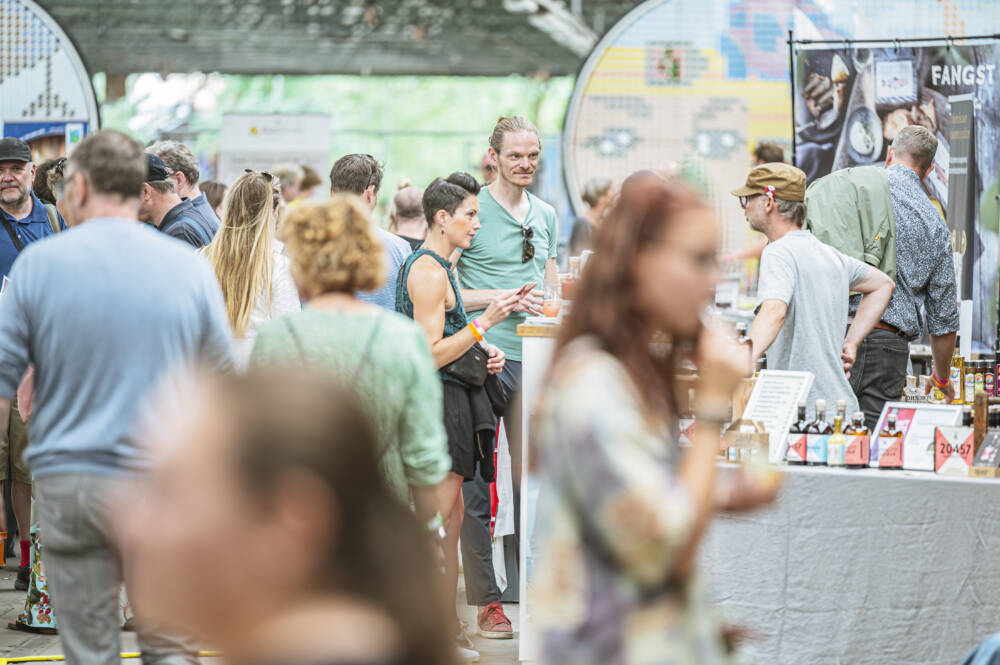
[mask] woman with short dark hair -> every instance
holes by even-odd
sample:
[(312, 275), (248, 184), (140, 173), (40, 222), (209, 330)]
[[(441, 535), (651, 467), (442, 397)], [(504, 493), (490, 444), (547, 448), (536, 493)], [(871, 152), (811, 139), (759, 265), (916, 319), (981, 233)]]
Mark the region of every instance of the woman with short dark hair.
[[(462, 483), (474, 477), (478, 461), (488, 455), (487, 466), (492, 467), (495, 420), (483, 386), (473, 384), (448, 367), (452, 362), (469, 359), (467, 355), (477, 345), (488, 358), (487, 370), (494, 375), (502, 370), (506, 358), (501, 350), (484, 342), (483, 333), (509, 316), (519, 300), (519, 290), (506, 291), (494, 299), (479, 319), (468, 321), (460, 291), (447, 259), (458, 249), (467, 249), (480, 226), (478, 215), (479, 183), (468, 173), (456, 172), (445, 178), (437, 178), (425, 189), (422, 200), (428, 231), (422, 247), (409, 256), (400, 271), (396, 297), (397, 309), (417, 322), (427, 336), (435, 364), (440, 372), (444, 398), (444, 422), (452, 464), (443, 488), (446, 534), (444, 546), (447, 587), (456, 590), (458, 574), (458, 540), (464, 513), (464, 503), (461, 492)], [(459, 645), (468, 648), (464, 635), (459, 628)], [(456, 628), (460, 625), (454, 616)]]

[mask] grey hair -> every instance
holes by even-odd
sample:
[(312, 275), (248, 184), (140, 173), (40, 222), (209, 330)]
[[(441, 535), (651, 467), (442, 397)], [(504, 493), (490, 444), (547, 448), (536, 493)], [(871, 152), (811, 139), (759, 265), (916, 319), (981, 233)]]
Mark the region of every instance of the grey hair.
[(293, 185), (296, 180), (302, 180), (305, 174), (303, 169), (298, 165), (290, 163), (283, 163), (275, 166), (270, 169), (270, 173), (280, 182), (280, 186), (284, 186)]
[(166, 140), (156, 142), (146, 148), (146, 152), (157, 155), (172, 172), (179, 172), (183, 173), (189, 185), (196, 185), (200, 178), (200, 171), (197, 158), (185, 144), (174, 140)]
[(799, 201), (791, 201), (775, 198), (774, 200), (776, 204), (777, 210), (783, 217), (794, 223), (801, 228), (806, 217), (806, 203)]
[(165, 180), (147, 182), (151, 188), (160, 194), (176, 193), (176, 187), (174, 181), (170, 179)]
[(925, 127), (918, 125), (910, 125), (901, 129), (892, 143), (892, 147), (896, 155), (910, 162), (922, 172), (926, 171), (932, 164), (938, 147), (938, 141), (934, 133)]

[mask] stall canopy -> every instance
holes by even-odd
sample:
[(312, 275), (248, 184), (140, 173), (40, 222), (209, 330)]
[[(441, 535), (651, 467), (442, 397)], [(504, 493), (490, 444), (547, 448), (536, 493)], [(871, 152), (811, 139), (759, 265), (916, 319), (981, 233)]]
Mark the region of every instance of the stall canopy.
[(213, 71), (241, 74), (440, 74), (444, 75), (573, 74), (603, 31), (636, 3), (623, 0), (303, 0), (174, 0), (168, 3), (127, 0), (40, 0), (39, 4), (53, 16), (74, 41), (91, 71), (108, 73)]

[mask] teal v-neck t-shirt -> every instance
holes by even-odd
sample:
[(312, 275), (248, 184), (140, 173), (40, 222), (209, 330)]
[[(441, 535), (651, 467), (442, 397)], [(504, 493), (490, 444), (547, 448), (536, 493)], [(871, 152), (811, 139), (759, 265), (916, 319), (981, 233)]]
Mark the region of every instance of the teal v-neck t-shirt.
[[(519, 288), (528, 282), (537, 282), (539, 290), (543, 287), (546, 261), (557, 257), (557, 217), (553, 207), (528, 192), (530, 207), (524, 224), (533, 230), (534, 259), (522, 264), (522, 251), (523, 237), (520, 223), (492, 197), (487, 187), (483, 187), (478, 196), (481, 226), (468, 249), (464, 250), (458, 263), (459, 282), (462, 289), (475, 290), (506, 289)], [(521, 342), (515, 328), (527, 318), (521, 313), (515, 313), (486, 333), (486, 340), (503, 350), (509, 360), (522, 361)], [(469, 313), (469, 320), (475, 319), (483, 310)]]

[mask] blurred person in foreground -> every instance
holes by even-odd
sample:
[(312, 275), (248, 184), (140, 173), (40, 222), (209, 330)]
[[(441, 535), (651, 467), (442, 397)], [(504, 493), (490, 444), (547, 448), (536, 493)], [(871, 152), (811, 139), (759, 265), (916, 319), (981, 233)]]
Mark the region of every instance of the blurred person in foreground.
[[(66, 227), (54, 201), (43, 201), (31, 190), (38, 175), (28, 144), (17, 138), (9, 137), (0, 139), (0, 216), (5, 232), (0, 232), (0, 278), (9, 275), (12, 265), (23, 250), (33, 242), (53, 236)], [(15, 398), (12, 405), (9, 420), (0, 422), (0, 476), (3, 480), (0, 490), (0, 523), (9, 536), (8, 546), (13, 549), (13, 524), (8, 524), (5, 502), (6, 490), (10, 489), (11, 507), (18, 531), (19, 559), (19, 571), (13, 587), (17, 590), (27, 590), (30, 574), (30, 539), (32, 477), (23, 457), (28, 444), (27, 415), (20, 411), (30, 409), (30, 398), (23, 403)], [(28, 389), (20, 392), (30, 397), (30, 369), (25, 375), (23, 385)], [(50, 289), (58, 287), (46, 278), (45, 283), (52, 285)]]
[(184, 242), (197, 249), (206, 245), (214, 238), (215, 231), (196, 219), (194, 215), (194, 207), (191, 200), (182, 200), (177, 191), (175, 181), (170, 177), (172, 172), (158, 156), (146, 152), (147, 172), (141, 196), (138, 217), (140, 221), (153, 225), (166, 235)]
[(427, 610), (444, 602), (433, 571), (432, 539), (378, 476), (378, 440), (361, 402), (341, 385), (305, 372), (252, 372), (244, 377), (202, 377), (176, 409), (159, 409), (157, 425), (146, 438), (157, 460), (150, 481), (137, 486), (118, 515), (125, 552), (133, 563), (136, 581), (129, 589), (143, 616), (165, 620), (179, 619), (222, 651), (230, 665), (449, 665), (453, 662), (442, 613)]
[(205, 196), (207, 201), (217, 216), (221, 220), (223, 216), (223, 205), (225, 196), (228, 186), (222, 182), (213, 180), (201, 183), (201, 189)]
[(324, 204), (301, 205), (290, 212), (280, 232), (291, 262), (291, 270), (301, 299), (307, 305), (299, 312), (267, 324), (259, 330), (251, 357), (251, 366), (302, 364), (328, 369), (359, 394), (376, 427), (379, 464), (389, 488), (401, 503), (409, 503), (411, 491), (419, 514), (425, 521), (444, 508), (438, 504), (437, 488), (451, 467), (442, 421), (441, 386), (422, 330), (407, 318), (357, 299), (354, 292), (377, 289), (384, 278), (383, 249), (372, 231), (368, 208), (358, 198), (341, 195)]
[(406, 180), (406, 185), (399, 188), (393, 199), (391, 215), (392, 221), (392, 231), (410, 245), (412, 251), (416, 252), (424, 242), (428, 232), (428, 222), (425, 218), (422, 200), (425, 191), (409, 184)]
[[(367, 154), (348, 154), (335, 161), (330, 171), (331, 195), (342, 194), (352, 194), (360, 198), (368, 208), (369, 213), (374, 212), (382, 180), (384, 175), (382, 167), (375, 158)], [(360, 292), (356, 296), (360, 300), (395, 312), (396, 308), (395, 296), (400, 266), (412, 252), (409, 242), (373, 224), (372, 229), (375, 238), (383, 247), (385, 277), (379, 288)]]
[[(768, 369), (812, 372), (815, 377), (806, 402), (810, 410), (819, 397), (830, 405), (844, 399), (849, 415), (858, 410), (858, 402), (849, 382), (858, 347), (883, 314), (895, 287), (891, 279), (882, 272), (823, 243), (802, 227), (806, 216), (804, 171), (787, 164), (765, 164), (751, 170), (743, 187), (734, 190), (751, 228), (766, 235), (768, 242), (761, 259), (755, 316), (750, 332), (755, 362), (766, 353)], [(863, 298), (848, 328), (848, 305), (850, 292), (862, 293)]]
[(275, 177), (280, 184), (280, 197), (287, 205), (299, 198), (304, 177), (304, 172), (302, 168), (296, 164), (286, 163), (275, 165), (270, 169), (270, 173)]
[[(431, 223), (427, 239), (405, 262), (401, 271), (396, 300), (399, 311), (420, 324), (430, 343), (432, 356), (441, 378), (444, 398), (444, 423), (451, 460), (451, 470), (443, 486), (443, 500), (448, 509), (444, 516), (447, 536), (444, 545), (447, 588), (453, 595), (458, 587), (458, 541), (465, 510), (462, 495), (462, 483), (475, 478), (477, 465), (487, 482), (494, 481), (493, 456), (496, 422), (490, 400), (483, 385), (473, 385), (462, 372), (451, 369), (450, 364), (460, 360), (468, 362), (470, 349), (480, 344), (481, 357), (487, 358), (485, 368), (491, 375), (502, 371), (505, 359), (502, 350), (483, 342), (483, 333), (508, 317), (521, 297), (516, 288), (498, 295), (482, 315), (473, 321), (467, 317), (458, 286), (447, 259), (456, 249), (468, 247), (479, 228), (478, 183), (470, 174), (458, 172), (444, 178), (436, 178), (423, 193), (423, 214)], [(457, 616), (453, 616), (460, 647), (472, 648)]]
[(584, 214), (576, 218), (573, 224), (569, 245), (570, 256), (579, 256), (585, 250), (593, 249), (593, 237), (603, 220), (604, 215), (614, 199), (616, 193), (609, 178), (590, 178), (580, 196), (588, 207)]
[(243, 370), (247, 365), (258, 329), (270, 321), (298, 311), (301, 307), (296, 286), (291, 274), (289, 259), (278, 250), (273, 239), (280, 200), (278, 181), (268, 173), (250, 171), (239, 177), (228, 191), (222, 225), (212, 242), (200, 251), (207, 257), (220, 283), (232, 332), (233, 349), (237, 368)]
[[(109, 535), (113, 493), (149, 463), (145, 452), (136, 445), (133, 426), (151, 387), (169, 372), (182, 371), (197, 362), (222, 370), (232, 367), (225, 310), (218, 284), (206, 262), (182, 244), (136, 222), (147, 162), (139, 144), (121, 133), (101, 130), (81, 141), (65, 167), (64, 202), (73, 231), (27, 249), (15, 265), (8, 288), (0, 304), (0, 396), (0, 412), (5, 419), (10, 397), (29, 362), (35, 364), (36, 409), (30, 421), (31, 443), (25, 456), (35, 478), (36, 514), (45, 538), (46, 571), (67, 663), (84, 665), (119, 664), (119, 586), (122, 579), (122, 557)], [(139, 642), (145, 663), (195, 664), (198, 660), (179, 640), (167, 637), (174, 627), (139, 622)], [(72, 289), (48, 289), (52, 283), (73, 285)]]
[[(539, 501), (540, 562), (534, 577), (535, 616), (541, 637), (541, 662), (549, 664), (598, 665), (603, 663), (713, 665), (730, 662), (695, 568), (698, 546), (712, 513), (719, 509), (747, 509), (774, 499), (777, 485), (740, 474), (724, 485), (716, 482), (716, 460), (721, 429), (728, 419), (733, 390), (751, 368), (749, 354), (720, 331), (702, 324), (704, 309), (711, 304), (719, 274), (715, 259), (720, 225), (709, 207), (686, 187), (651, 176), (626, 181), (621, 196), (594, 240), (601, 249), (588, 262), (573, 309), (561, 333), (537, 413), (536, 454), (543, 489)], [(691, 357), (699, 369), (696, 410), (698, 421), (693, 447), (683, 450), (678, 447), (676, 370), (683, 357)]]
[(172, 140), (156, 142), (147, 148), (145, 152), (157, 155), (171, 171), (170, 177), (174, 182), (177, 193), (183, 201), (190, 201), (191, 205), (189, 216), (204, 230), (209, 242), (219, 228), (220, 219), (199, 186), (200, 170), (198, 159), (185, 144)]

